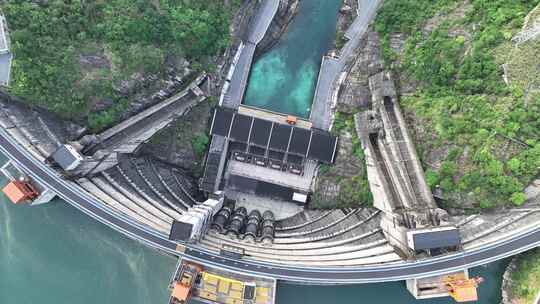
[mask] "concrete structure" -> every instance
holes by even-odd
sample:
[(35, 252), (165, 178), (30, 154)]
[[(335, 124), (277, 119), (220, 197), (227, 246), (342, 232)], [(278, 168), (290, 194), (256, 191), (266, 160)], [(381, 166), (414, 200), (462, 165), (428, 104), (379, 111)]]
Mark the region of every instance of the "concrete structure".
[[(222, 271), (304, 283), (337, 284), (376, 282), (430, 277), (458, 271), (483, 264), (527, 250), (540, 245), (540, 214), (537, 209), (515, 210), (504, 214), (464, 216), (452, 219), (462, 238), (460, 252), (446, 251), (437, 256), (418, 254), (415, 261), (407, 261), (397, 254), (394, 247), (405, 241), (408, 233), (422, 227), (436, 227), (446, 219), (438, 213), (429, 196), (425, 196), (421, 173), (416, 166), (414, 152), (407, 140), (396, 99), (385, 102), (385, 97), (394, 94), (379, 90), (379, 106), (373, 113), (379, 115), (379, 123), (367, 123), (364, 140), (365, 146), (371, 145), (368, 173), (379, 178), (379, 185), (371, 181), (375, 196), (382, 197), (376, 204), (382, 211), (367, 209), (349, 209), (315, 212), (304, 211), (282, 220), (253, 214), (246, 209), (230, 211), (224, 225), (237, 214), (233, 227), (223, 227), (237, 233), (224, 234), (211, 230), (196, 243), (189, 242), (202, 235), (189, 233), (181, 241), (169, 240), (172, 223), (183, 221), (192, 226), (205, 227), (211, 210), (199, 206), (183, 183), (176, 180), (182, 175), (153, 165), (148, 160), (128, 158), (120, 152), (114, 159), (115, 165), (94, 175), (74, 181), (66, 180), (43, 161), (45, 153), (39, 153), (34, 131), (21, 131), (23, 124), (15, 124), (12, 116), (0, 115), (0, 151), (16, 162), (28, 176), (55, 191), (63, 200), (108, 226), (149, 246)], [(227, 158), (228, 142), (224, 136), (214, 135), (209, 154), (216, 158), (211, 171), (206, 171), (204, 179), (212, 190), (220, 187), (216, 179), (226, 168), (220, 164)], [(257, 226), (262, 242), (251, 242), (242, 236), (243, 228), (253, 238), (253, 226)], [(383, 151), (380, 158), (375, 158), (375, 146)], [(237, 255), (226, 254), (232, 248), (240, 249)], [(399, 232), (396, 243), (392, 241), (393, 231)], [(390, 243), (381, 232), (380, 221), (385, 231)], [(425, 210), (433, 211), (422, 217), (417, 217)], [(416, 249), (414, 244), (401, 250)], [(183, 217), (192, 211), (192, 217)], [(395, 165), (395, 159), (403, 161)], [(383, 176), (387, 182), (380, 183)], [(374, 91), (378, 90), (374, 81)], [(370, 135), (376, 135), (371, 141)]]
[(355, 52), (370, 23), (375, 18), (377, 10), (382, 1), (380, 0), (359, 0), (358, 16), (354, 21), (352, 26), (346, 33), (347, 42), (341, 50), (339, 56), (324, 56), (320, 71), (311, 112), (310, 120), (317, 129), (329, 130), (331, 126), (334, 109), (337, 102), (337, 95), (340, 85), (340, 81), (344, 80), (341, 76), (345, 69), (349, 60), (355, 56)]
[[(309, 283), (351, 283), (393, 281), (437, 275), (477, 266), (522, 252), (540, 245), (540, 230), (536, 224), (540, 219), (539, 214), (533, 211), (521, 211), (502, 215), (503, 219), (495, 219), (484, 225), (469, 226), (481, 217), (475, 216), (464, 218), (457, 224), (464, 227), (467, 238), (463, 240), (464, 250), (458, 253), (450, 253), (439, 257), (420, 260), (412, 263), (395, 260), (388, 264), (366, 264), (362, 266), (346, 266), (343, 260), (333, 266), (312, 265), (304, 266), (306, 262), (295, 261), (294, 265), (269, 262), (259, 259), (244, 259), (236, 261), (223, 257), (217, 252), (197, 245), (181, 244), (168, 240), (166, 235), (143, 225), (131, 217), (126, 216), (111, 208), (76, 184), (63, 179), (49, 167), (35, 157), (10, 136), (4, 129), (0, 129), (0, 151), (12, 160), (16, 160), (19, 165), (30, 177), (43, 183), (51, 188), (65, 201), (99, 221), (125, 234), (150, 246), (175, 255), (183, 256), (197, 262), (214, 266), (227, 271), (240, 271), (245, 273), (260, 274), (282, 280)], [(299, 246), (309, 252), (313, 252), (312, 245), (304, 243)], [(318, 254), (316, 259), (320, 260), (322, 256)], [(328, 244), (335, 248), (336, 244)]]
[(238, 108), (242, 102), (243, 97), (245, 92), (252, 63), (257, 45), (264, 37), (269, 27), (279, 8), (280, 0), (262, 0), (256, 14), (253, 18), (250, 24), (250, 30), (239, 46), (236, 54), (226, 79), (220, 99), (219, 105), (233, 109)]
[(435, 298), (446, 297), (450, 297), (450, 294), (445, 284), (444, 279), (449, 276), (457, 276), (462, 277), (465, 279), (469, 279), (469, 274), (468, 270), (464, 270), (457, 272), (451, 273), (446, 275), (406, 280), (406, 286), (410, 293), (417, 299), (421, 300)]
[[(307, 203), (307, 197), (312, 191), (312, 186), (319, 164), (333, 164), (336, 153), (338, 138), (328, 132), (306, 127), (312, 125), (304, 120), (289, 121), (286, 116), (250, 108), (241, 107), (243, 113), (220, 107), (214, 111), (210, 128), (210, 134), (214, 139), (210, 147), (202, 183), (203, 192), (212, 193), (222, 189), (228, 197), (241, 198), (245, 206), (251, 210), (255, 208), (245, 198), (264, 197), (270, 202), (279, 202), (289, 204)], [(283, 214), (282, 210), (297, 210), (297, 208), (279, 208), (279, 216)], [(269, 204), (267, 208), (273, 207), (277, 204)], [(261, 206), (257, 201), (257, 209)], [(247, 195), (238, 195), (240, 192)]]
[(113, 167), (118, 164), (118, 159), (121, 154), (130, 154), (135, 152), (142, 144), (146, 142), (156, 133), (169, 125), (175, 120), (189, 112), (193, 107), (208, 97), (199, 87), (206, 79), (206, 74), (204, 73), (194, 80), (185, 90), (129, 118), (97, 135), (87, 135), (77, 142), (81, 146), (81, 150), (86, 156), (80, 167), (73, 174), (81, 176), (94, 175)]
[(195, 206), (187, 210), (187, 212), (181, 216), (179, 220), (173, 221), (171, 231), (169, 235), (169, 239), (177, 241), (188, 242), (196, 242), (201, 239), (210, 227), (210, 223), (212, 222), (213, 218), (222, 207), (224, 198), (222, 197), (210, 198), (201, 204)]
[[(357, 114), (355, 118), (357, 132), (363, 147), (366, 159), (368, 181), (374, 197), (374, 206), (385, 213), (380, 224), (391, 244), (399, 249), (404, 254), (413, 258), (418, 251), (428, 251), (455, 248), (460, 246), (454, 242), (455, 235), (460, 239), (456, 228), (449, 223), (447, 213), (436, 205), (430, 190), (426, 183), (423, 171), (413, 143), (408, 133), (406, 125), (397, 100), (397, 95), (393, 82), (389, 73), (381, 72), (369, 78), (370, 89), (372, 93), (372, 110)], [(434, 235), (445, 236), (451, 232), (455, 234), (450, 239), (442, 239), (440, 243), (433, 241)], [(426, 244), (441, 244), (442, 247), (425, 247)], [(449, 227), (435, 228), (440, 225)]]
[(51, 157), (54, 162), (60, 166), (63, 170), (67, 171), (71, 171), (75, 169), (80, 165), (83, 160), (82, 156), (74, 147), (70, 145), (64, 144), (59, 147), (52, 155)]

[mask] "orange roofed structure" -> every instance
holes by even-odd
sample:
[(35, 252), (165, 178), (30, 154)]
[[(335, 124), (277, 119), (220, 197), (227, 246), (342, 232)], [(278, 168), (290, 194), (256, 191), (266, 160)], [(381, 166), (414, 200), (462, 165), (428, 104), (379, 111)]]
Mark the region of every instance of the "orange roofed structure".
[(12, 181), (6, 185), (2, 190), (2, 191), (14, 204), (18, 204), (24, 202), (28, 200), (32, 200), (38, 196), (38, 192), (30, 183), (21, 181)]
[(457, 302), (464, 302), (477, 301), (478, 299), (477, 290), (478, 284), (484, 280), (481, 278), (476, 278), (468, 279), (463, 276), (450, 276), (446, 279), (446, 283), (450, 296)]
[(177, 284), (176, 283), (172, 292), (172, 297), (180, 301), (180, 303), (185, 303), (187, 300), (189, 296), (191, 288), (191, 286), (188, 286), (178, 283)]

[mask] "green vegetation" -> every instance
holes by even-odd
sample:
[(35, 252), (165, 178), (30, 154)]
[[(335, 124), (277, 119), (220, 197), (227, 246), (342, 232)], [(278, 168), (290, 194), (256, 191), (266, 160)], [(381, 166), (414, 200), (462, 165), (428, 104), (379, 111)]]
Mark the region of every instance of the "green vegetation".
[[(538, 1), (472, 0), (467, 4), (461, 1), (413, 1), (392, 0), (386, 1), (376, 22), (376, 28), (383, 39), (384, 54), (388, 64), (403, 78), (419, 83), (416, 93), (402, 99), (402, 104), (409, 115), (414, 116), (416, 123), (429, 133), (422, 138), (417, 138), (418, 149), (424, 152), (446, 146), (448, 153), (436, 169), (429, 169), (426, 174), (429, 185), (433, 187), (439, 186), (451, 197), (473, 199), (475, 207), (488, 208), (510, 203), (520, 206), (525, 200), (522, 190), (538, 173), (540, 165), (540, 93), (529, 92), (531, 77), (524, 76), (508, 85), (503, 81), (501, 64), (505, 62), (498, 56), (500, 47), (508, 43), (512, 36), (520, 30), (525, 15), (537, 5)], [(397, 54), (390, 47), (390, 35), (396, 31), (408, 36), (403, 53)], [(524, 71), (540, 64), (538, 56), (531, 56), (523, 60), (528, 63), (515, 71)], [(430, 31), (423, 29), (424, 24), (439, 11), (435, 27)], [(464, 5), (471, 5), (463, 14), (452, 14), (452, 10)], [(533, 49), (527, 49), (530, 54), (534, 53)]]
[(209, 141), (210, 141), (208, 136), (207, 135), (203, 133), (196, 136), (192, 138), (192, 144), (193, 150), (195, 154), (198, 159), (202, 159), (208, 147)]
[[(190, 0), (110, 0), (106, 1), (60, 0), (43, 1), (39, 4), (24, 0), (5, 1), (0, 6), (6, 15), (10, 29), (14, 56), (11, 92), (67, 118), (83, 121), (95, 130), (114, 121), (126, 104), (125, 98), (112, 88), (124, 80), (129, 80), (132, 75), (159, 74), (167, 57), (185, 57), (196, 66), (206, 66), (209, 57), (218, 53), (228, 44), (231, 13), (240, 1), (231, 1), (235, 4), (226, 8), (221, 0), (200, 1)], [(110, 110), (89, 115), (95, 104), (104, 100), (113, 104)]]
[[(344, 167), (353, 166), (350, 158), (343, 159), (338, 156), (335, 166), (322, 166), (319, 170), (319, 183), (324, 182), (329, 182), (339, 186), (339, 193), (336, 200), (330, 201), (324, 198), (324, 194), (317, 190), (312, 198), (311, 208), (320, 209), (351, 208), (356, 208), (362, 205), (372, 205), (373, 198), (369, 188), (363, 150), (356, 134), (353, 115), (337, 112), (335, 118), (332, 132), (337, 135), (343, 135), (347, 133), (351, 135), (350, 142), (351, 146), (350, 151), (354, 162), (358, 164), (359, 170), (352, 176), (341, 173), (339, 168)], [(349, 141), (349, 138), (345, 136), (340, 136), (341, 145), (343, 150), (345, 145), (343, 141)]]
[(336, 36), (335, 44), (337, 49), (342, 49), (345, 44), (346, 44), (347, 40), (345, 36), (345, 32), (338, 30)]
[(516, 269), (512, 272), (511, 279), (511, 294), (513, 302), (511, 303), (522, 304), (533, 303), (537, 294), (540, 290), (540, 250), (535, 249), (518, 256), (517, 257)]

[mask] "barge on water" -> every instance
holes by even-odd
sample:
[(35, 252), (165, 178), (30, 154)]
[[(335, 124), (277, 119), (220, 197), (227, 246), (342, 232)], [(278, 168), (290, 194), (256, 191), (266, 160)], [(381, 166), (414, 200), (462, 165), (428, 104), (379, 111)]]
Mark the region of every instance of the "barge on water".
[(204, 303), (235, 304), (275, 304), (276, 283), (275, 279), (252, 276), (223, 270), (194, 263), (180, 258), (174, 274), (171, 279), (169, 286), (171, 293), (169, 304), (183, 304), (188, 303), (191, 298)]

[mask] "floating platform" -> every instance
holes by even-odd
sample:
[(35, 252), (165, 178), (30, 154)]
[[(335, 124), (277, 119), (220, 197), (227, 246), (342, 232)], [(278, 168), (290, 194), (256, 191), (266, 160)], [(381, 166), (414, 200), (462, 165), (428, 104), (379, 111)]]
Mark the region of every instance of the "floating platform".
[(190, 298), (204, 303), (235, 304), (275, 304), (276, 280), (274, 279), (247, 275), (235, 272), (226, 271), (216, 268), (198, 264), (181, 258), (178, 263), (174, 274), (171, 279), (169, 287), (172, 291), (169, 304), (181, 304), (189, 302)]

